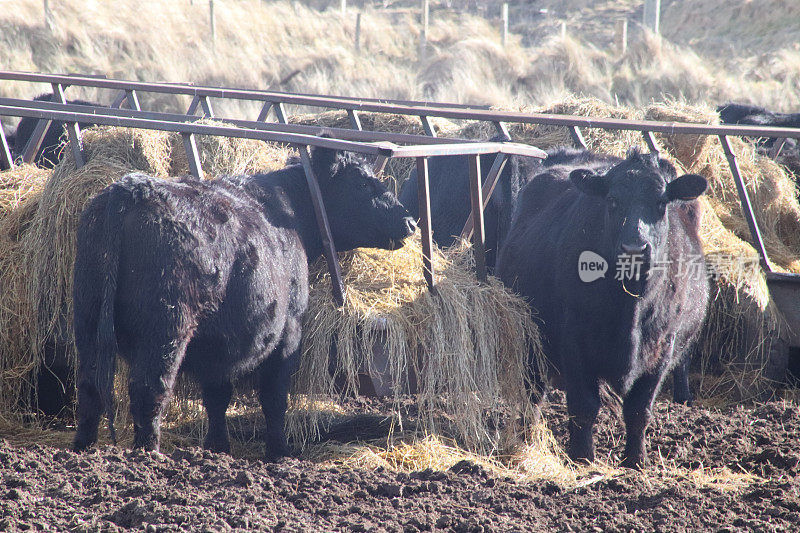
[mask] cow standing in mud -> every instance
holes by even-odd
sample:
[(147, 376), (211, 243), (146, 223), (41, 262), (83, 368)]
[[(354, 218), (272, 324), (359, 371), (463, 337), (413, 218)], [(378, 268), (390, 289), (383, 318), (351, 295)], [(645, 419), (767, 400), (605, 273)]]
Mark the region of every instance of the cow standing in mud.
[[(565, 164), (552, 166), (531, 180), (521, 193), (510, 232), (499, 256), (497, 270), (502, 280), (530, 302), (535, 319), (540, 323), (546, 356), (564, 380), (569, 414), (569, 455), (575, 460), (594, 460), (593, 427), (600, 407), (599, 380), (605, 381), (622, 397), (627, 436), (623, 465), (637, 468), (647, 463), (644, 440), (653, 402), (665, 376), (697, 336), (705, 317), (709, 289), (699, 236), (700, 206), (695, 200), (708, 186), (703, 177), (691, 174), (677, 177), (673, 165), (653, 154), (643, 154), (633, 148), (625, 160), (566, 149), (561, 156)], [(545, 376), (538, 375), (536, 363), (531, 360), (533, 400), (541, 402)], [(609, 271), (580, 276), (579, 263), (588, 259), (607, 266)], [(615, 272), (618, 265), (639, 265), (635, 270)], [(698, 265), (691, 272), (681, 271), (692, 261)]]
[[(186, 371), (199, 381), (210, 425), (204, 446), (215, 451), (230, 451), (225, 414), (231, 398), (234, 378), (255, 369), (259, 376), (259, 397), (266, 420), (266, 459), (275, 460), (288, 452), (283, 430), (290, 376), (299, 356), (301, 322), (308, 300), (308, 263), (321, 255), (323, 248), (303, 168), (296, 164), (269, 174), (204, 181), (187, 178), (170, 182), (135, 173), (110, 186), (89, 203), (80, 220), (74, 278), (75, 334), (79, 358), (78, 385), (78, 427), (73, 447), (80, 451), (96, 441), (100, 415), (105, 411), (113, 428), (113, 376), (117, 351), (130, 365), (129, 389), (135, 448), (159, 449), (159, 424), (179, 370)], [(347, 250), (362, 246), (397, 249), (414, 230), (414, 222), (392, 194), (375, 178), (365, 160), (319, 147), (312, 152), (312, 166), (319, 181), (336, 249)]]

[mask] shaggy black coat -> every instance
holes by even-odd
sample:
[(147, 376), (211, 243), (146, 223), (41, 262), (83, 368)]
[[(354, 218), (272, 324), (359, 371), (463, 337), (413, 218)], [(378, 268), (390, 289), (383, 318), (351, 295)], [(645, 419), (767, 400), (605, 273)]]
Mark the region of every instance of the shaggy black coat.
[[(74, 446), (82, 450), (96, 441), (100, 415), (113, 413), (113, 374), (117, 352), (129, 363), (131, 411), (134, 424), (134, 446), (158, 450), (160, 421), (179, 370), (187, 372), (199, 382), (210, 425), (204, 446), (221, 452), (230, 450), (225, 415), (231, 396), (233, 379), (252, 370), (258, 371), (260, 400), (267, 423), (266, 458), (272, 460), (287, 453), (284, 424), (290, 375), (299, 357), (302, 318), (308, 299), (308, 263), (322, 254), (322, 244), (302, 166), (295, 165), (267, 174), (202, 181), (190, 178), (170, 182), (133, 173), (107, 188), (91, 201), (80, 219), (74, 277), (74, 329), (79, 358), (78, 385), (78, 426)], [(320, 148), (313, 150), (312, 163), (320, 184), (337, 250), (346, 250), (361, 246), (396, 249), (414, 229), (413, 219), (361, 159)]]
[[(681, 275), (682, 262), (697, 256), (702, 262), (702, 248), (698, 235), (700, 206), (694, 199), (705, 191), (706, 179), (696, 175), (677, 176), (672, 165), (656, 156), (632, 150), (625, 160), (583, 153), (571, 156), (565, 150), (564, 159), (583, 158), (583, 168), (575, 169), (573, 165), (553, 166), (531, 180), (520, 195), (510, 231), (499, 256), (497, 271), (502, 280), (530, 302), (534, 318), (540, 323), (546, 355), (563, 380), (570, 414), (570, 454), (573, 459), (594, 460), (592, 430), (600, 405), (599, 380), (607, 382), (622, 397), (627, 436), (623, 465), (634, 467), (645, 464), (644, 432), (651, 416), (652, 403), (667, 372), (674, 366), (699, 332), (705, 316), (709, 291), (704, 262), (694, 275)], [(586, 283), (579, 278), (579, 256), (589, 250), (605, 259), (609, 268), (604, 277)], [(634, 258), (641, 266), (639, 277), (617, 280), (615, 272), (619, 259)], [(539, 374), (534, 360), (529, 362), (533, 375), (532, 395), (537, 404), (541, 399), (545, 377)]]

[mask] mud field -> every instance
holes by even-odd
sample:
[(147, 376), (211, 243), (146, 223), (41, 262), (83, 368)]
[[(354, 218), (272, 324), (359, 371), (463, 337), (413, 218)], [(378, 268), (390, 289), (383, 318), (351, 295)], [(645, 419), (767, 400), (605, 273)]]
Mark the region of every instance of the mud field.
[[(13, 434), (0, 442), (0, 530), (143, 531), (313, 530), (360, 531), (629, 531), (797, 531), (800, 527), (800, 407), (785, 401), (720, 410), (680, 406), (663, 399), (658, 403), (650, 437), (651, 466), (644, 472), (610, 468), (621, 449), (622, 429), (613, 409), (603, 409), (596, 431), (597, 453), (601, 466), (584, 468), (579, 482), (569, 486), (551, 481), (522, 481), (492, 472), (475, 463), (461, 461), (446, 471), (397, 472), (386, 468), (360, 469), (336, 463), (291, 458), (276, 464), (206, 452), (199, 448), (177, 449), (164, 455), (106, 446), (82, 456), (58, 447), (12, 445)], [(563, 396), (556, 394), (544, 413), (559, 442), (565, 442), (566, 418)], [(358, 402), (375, 420), (388, 407), (377, 401)]]

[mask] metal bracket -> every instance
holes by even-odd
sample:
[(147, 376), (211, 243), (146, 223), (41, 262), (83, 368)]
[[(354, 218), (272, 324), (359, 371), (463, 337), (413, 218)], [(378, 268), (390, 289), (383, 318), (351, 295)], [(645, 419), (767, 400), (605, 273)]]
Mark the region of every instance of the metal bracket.
[(656, 143), (655, 138), (652, 131), (647, 130), (642, 132), (643, 137), (651, 153), (656, 153), (656, 154), (660, 153), (660, 152)]
[(763, 241), (754, 213), (750, 199), (740, 172), (739, 166), (726, 135), (720, 135), (719, 138), (730, 167), (739, 195), (743, 210), (753, 241), (753, 245), (758, 253), (762, 267), (767, 273), (772, 272), (772, 270)]
[(356, 111), (352, 109), (348, 109), (347, 112), (352, 128), (361, 131), (363, 128), (360, 119)]
[[(498, 153), (492, 165), (482, 186), (482, 206), (484, 210), (487, 206), (492, 194), (499, 180), (499, 178), (508, 160), (507, 154), (502, 153)], [(461, 238), (467, 240), (472, 238), (474, 226), (474, 214), (471, 212), (466, 222), (461, 234)]]
[(286, 111), (284, 106), (282, 102), (278, 102), (274, 104), (274, 108), (277, 120), (281, 123), (285, 124), (288, 123)]
[[(77, 168), (80, 168), (85, 165), (85, 157), (82, 144), (81, 130), (77, 122), (65, 122), (68, 135), (70, 148), (71, 147)], [(53, 83), (54, 101), (63, 104), (67, 102), (62, 84)]]
[(420, 217), (420, 228), (422, 241), (423, 265), (423, 272), (429, 291), (435, 292), (434, 275), (432, 260), (432, 251), (433, 247), (432, 234), (432, 230), (430, 224), (431, 217), (429, 175), (428, 170), (428, 162), (426, 157), (417, 157), (417, 164), (418, 190), (418, 201)]
[(195, 137), (193, 133), (181, 133), (187, 157), (190, 174), (199, 179), (203, 179), (204, 175), (200, 160), (199, 154), (196, 143)]
[(310, 155), (307, 145), (297, 146), (308, 185), (321, 239), (323, 251), (328, 267), (331, 278), (334, 301), (340, 307), (345, 303), (345, 292), (339, 263), (328, 219), (317, 178), (314, 174)]
[(0, 124), (0, 170), (9, 170), (14, 168), (14, 164), (13, 160), (7, 140), (1, 122)]
[(580, 148), (587, 149), (587, 145), (585, 140), (579, 127), (577, 126), (569, 126), (568, 128), (571, 137), (574, 143)]
[(483, 209), (483, 199), (481, 179), (480, 160), (480, 155), (469, 156), (470, 184), (470, 197), (472, 209), (472, 216), (473, 224), (475, 229), (473, 237), (473, 251), (475, 262), (476, 276), (479, 281), (485, 282), (487, 278), (486, 262), (485, 255), (485, 235)]
[(425, 134), (432, 137), (437, 137), (435, 130), (432, 125), (428, 116), (420, 115), (420, 117)]
[(505, 123), (500, 121), (494, 121), (493, 123), (498, 134), (503, 137), (508, 141), (510, 141), (511, 137), (509, 132)]
[(263, 105), (261, 110), (256, 120), (260, 122), (266, 121), (268, 117), (269, 113), (273, 106), (272, 102), (267, 101)]

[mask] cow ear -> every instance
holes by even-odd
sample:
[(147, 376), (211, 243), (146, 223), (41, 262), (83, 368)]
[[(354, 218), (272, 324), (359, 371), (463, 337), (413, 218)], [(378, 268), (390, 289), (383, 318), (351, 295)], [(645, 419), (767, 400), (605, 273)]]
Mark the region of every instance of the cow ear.
[(694, 174), (685, 174), (673, 180), (667, 184), (665, 193), (667, 197), (668, 201), (681, 200), (687, 201), (696, 199), (699, 196), (704, 193), (707, 187), (707, 180), (702, 176)]
[(340, 158), (340, 154), (337, 150), (316, 146), (311, 149), (311, 155), (312, 167), (317, 178), (321, 183), (330, 180), (336, 172), (336, 165)]
[(609, 190), (608, 181), (604, 175), (597, 174), (587, 169), (576, 169), (571, 172), (569, 177), (573, 184), (580, 190), (588, 195), (604, 197), (607, 195)]

